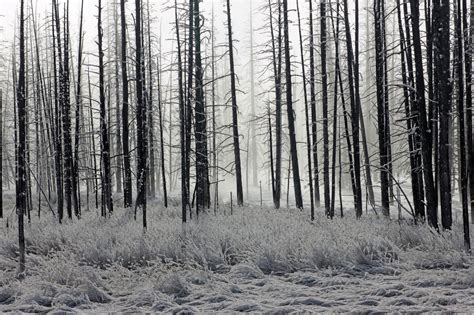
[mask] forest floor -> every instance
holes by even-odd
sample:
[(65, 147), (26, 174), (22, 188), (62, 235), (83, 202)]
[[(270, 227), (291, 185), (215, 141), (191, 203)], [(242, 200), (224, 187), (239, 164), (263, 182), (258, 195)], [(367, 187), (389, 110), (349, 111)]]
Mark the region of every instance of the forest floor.
[(342, 219), (328, 220), (321, 215), (313, 222), (308, 221), (308, 214), (295, 210), (275, 210), (254, 206), (234, 209), (234, 215), (205, 215), (183, 227), (180, 222), (178, 207), (164, 209), (156, 204), (149, 207), (149, 229), (143, 234), (140, 214), (135, 222), (132, 212), (118, 208), (109, 219), (100, 218), (96, 211), (85, 212), (81, 220), (74, 219), (61, 225), (46, 210), (40, 219), (34, 217), (31, 224), (26, 224), (27, 256), (27, 270), (21, 282), (16, 276), (18, 251), (16, 227), (11, 221), (6, 228), (6, 219), (0, 220), (0, 312), (75, 312), (86, 313), (109, 312), (165, 312), (170, 313), (229, 312), (288, 313), (299, 311), (369, 312), (446, 311), (468, 312), (474, 310), (474, 260), (463, 252), (462, 229), (457, 224), (452, 231), (439, 234), (425, 225), (416, 226), (407, 222), (389, 221), (370, 216), (357, 220), (350, 214)]

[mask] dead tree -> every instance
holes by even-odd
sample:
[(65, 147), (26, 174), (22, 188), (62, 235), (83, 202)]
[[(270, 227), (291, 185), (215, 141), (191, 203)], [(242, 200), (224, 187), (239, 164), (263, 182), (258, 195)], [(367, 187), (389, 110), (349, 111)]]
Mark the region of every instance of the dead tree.
[(425, 184), (426, 200), (426, 205), (429, 224), (435, 228), (438, 228), (436, 193), (433, 176), (432, 151), (432, 141), (429, 126), (427, 120), (425, 93), (425, 88), (423, 64), (423, 58), (421, 44), (420, 27), (420, 17), (419, 2), (416, 0), (410, 0), (411, 16), (412, 34), (414, 55), (415, 73), (416, 77), (415, 81), (416, 83), (415, 87), (416, 91), (414, 106), (418, 114), (418, 119), (420, 126), (423, 167), (423, 175)]
[(388, 146), (387, 131), (386, 133), (388, 121), (386, 120), (387, 114), (386, 97), (384, 83), (380, 78), (384, 78), (386, 69), (384, 66), (384, 39), (383, 37), (385, 25), (385, 16), (382, 5), (381, 0), (375, 0), (374, 5), (375, 31), (375, 45), (376, 67), (376, 76), (378, 79), (376, 80), (377, 96), (377, 113), (379, 146), (380, 166), (381, 197), (383, 216), (390, 217), (389, 186), (388, 151)]
[(299, 0), (296, 1), (297, 8), (298, 23), (299, 39), (299, 45), (301, 58), (301, 62), (303, 83), (305, 114), (306, 138), (307, 149), (308, 171), (308, 177), (310, 193), (310, 214), (311, 220), (314, 220), (314, 199), (313, 188), (312, 169), (311, 148), (312, 150), (311, 135), (309, 125), (309, 110), (306, 79), (305, 66), (304, 54), (301, 21), (299, 4)]
[(106, 207), (109, 213), (113, 212), (112, 189), (110, 163), (110, 148), (108, 126), (106, 107), (104, 75), (104, 64), (103, 41), (102, 18), (102, 0), (99, 0), (98, 5), (98, 40), (99, 66), (99, 72), (100, 116), (101, 151), (102, 174), (101, 178), (102, 192), (102, 198), (103, 202), (102, 207), (102, 216), (106, 217)]
[(357, 102), (355, 88), (356, 82), (354, 82), (354, 77), (359, 74), (354, 74), (354, 54), (352, 46), (352, 39), (349, 20), (349, 8), (346, 0), (344, 0), (344, 21), (346, 37), (347, 61), (348, 67), (349, 89), (350, 94), (351, 114), (352, 135), (353, 141), (353, 163), (354, 181), (353, 185), (354, 191), (354, 201), (357, 218), (362, 215), (362, 197), (361, 188), (360, 161), (359, 118), (359, 107)]
[(451, 90), (452, 92), (450, 69), (450, 37), (449, 33), (450, 23), (450, 1), (446, 0), (441, 0), (439, 3), (435, 0), (433, 8), (433, 26), (434, 36), (433, 51), (437, 78), (435, 86), (435, 97), (438, 103), (439, 112), (439, 142), (438, 146), (439, 152), (439, 161), (444, 161), (440, 163), (437, 162), (439, 174), (439, 185), (442, 226), (446, 229), (450, 229), (452, 224), (451, 197), (451, 167), (449, 162), (450, 158), (450, 142), (449, 138), (451, 109)]
[(17, 273), (19, 277), (24, 277), (25, 267), (25, 246), (24, 223), (24, 217), (27, 206), (27, 183), (26, 179), (27, 175), (26, 153), (26, 131), (27, 133), (26, 118), (27, 114), (26, 107), (26, 98), (25, 89), (26, 85), (25, 72), (25, 44), (24, 23), (25, 19), (24, 12), (24, 0), (21, 0), (20, 15), (20, 27), (19, 50), (19, 58), (18, 81), (16, 89), (16, 96), (18, 116), (18, 123), (15, 125), (18, 126), (18, 143), (15, 143), (17, 150), (17, 178), (18, 182), (16, 194), (17, 198), (18, 235), (19, 237), (19, 267)]
[(73, 200), (76, 217), (80, 217), (81, 213), (79, 198), (80, 198), (79, 169), (79, 153), (80, 131), (80, 124), (82, 108), (82, 92), (81, 87), (82, 63), (83, 31), (83, 8), (84, 0), (81, 0), (81, 11), (80, 15), (79, 36), (78, 50), (77, 77), (76, 100), (75, 123), (75, 141), (74, 150), (73, 173)]
[(141, 0), (135, 0), (135, 30), (136, 52), (136, 92), (137, 104), (136, 108), (137, 140), (137, 190), (136, 209), (141, 208), (143, 215), (142, 221), (145, 231), (147, 227), (146, 207), (147, 205), (146, 191), (147, 171), (147, 154), (148, 150), (147, 145), (147, 109), (143, 94), (145, 83), (144, 73), (145, 75), (145, 69), (142, 44), (142, 24), (141, 20), (142, 14)]
[[(272, 174), (273, 200), (276, 209), (280, 209), (281, 193), (281, 173), (282, 151), (282, 85), (281, 87), (282, 79), (282, 26), (281, 1), (277, 0), (278, 20), (278, 32), (276, 37), (275, 35), (272, 4), (270, 0), (268, 1), (269, 15), (269, 21), (271, 37), (272, 55), (272, 60), (275, 94), (275, 159), (274, 174)], [(271, 126), (271, 117), (268, 125)], [(273, 156), (273, 151), (271, 150), (271, 156)], [(273, 168), (273, 162), (272, 164), (272, 170)]]
[(461, 186), (460, 184), (463, 223), (464, 243), (466, 251), (470, 251), (471, 246), (470, 242), (469, 219), (468, 192), (468, 175), (466, 152), (465, 113), (464, 97), (465, 93), (464, 85), (465, 81), (464, 70), (463, 57), (467, 56), (463, 52), (464, 35), (463, 32), (463, 21), (465, 18), (462, 14), (462, 5), (461, 0), (457, 0), (456, 34), (458, 59), (456, 64), (457, 70), (457, 80), (458, 86), (457, 93), (457, 110), (459, 126), (460, 159), (459, 172)]
[(324, 192), (325, 210), (326, 216), (331, 217), (333, 216), (330, 209), (330, 192), (329, 169), (329, 134), (328, 127), (329, 129), (328, 118), (328, 87), (327, 64), (326, 60), (327, 50), (326, 39), (327, 41), (326, 18), (326, 5), (325, 0), (322, 0), (320, 4), (320, 43), (321, 49), (320, 53), (321, 55), (321, 71), (322, 79), (321, 77), (323, 121), (323, 172)]
[(125, 0), (120, 0), (121, 20), (121, 64), (122, 86), (122, 146), (123, 152), (124, 174), (124, 207), (128, 208), (132, 206), (132, 185), (129, 140), (130, 135), (129, 132), (129, 92), (127, 68), (127, 37), (126, 33), (127, 31), (125, 5)]
[(181, 154), (180, 158), (181, 162), (181, 198), (182, 218), (182, 222), (186, 224), (187, 218), (187, 209), (188, 199), (187, 185), (186, 178), (188, 177), (187, 173), (186, 164), (186, 116), (184, 98), (183, 68), (182, 58), (181, 51), (180, 30), (179, 26), (178, 13), (177, 0), (175, 0), (175, 5), (174, 9), (175, 17), (175, 26), (177, 46), (178, 62), (178, 73), (179, 95), (179, 104), (180, 126), (180, 144)]
[(295, 124), (295, 113), (293, 109), (293, 105), (291, 63), (289, 31), (288, 6), (288, 0), (283, 0), (283, 15), (284, 23), (283, 21), (284, 37), (285, 61), (286, 93), (287, 111), (290, 143), (291, 160), (293, 172), (293, 181), (296, 205), (297, 208), (302, 209), (303, 207), (303, 203), (299, 170)]
[(315, 76), (315, 57), (314, 50), (315, 52), (314, 37), (313, 12), (313, 1), (308, 1), (309, 5), (309, 41), (310, 63), (310, 93), (312, 128), (311, 127), (312, 139), (312, 148), (314, 168), (314, 181), (315, 203), (316, 207), (320, 207), (319, 173), (318, 151), (317, 128), (316, 96), (316, 92), (315, 85), (316, 87)]
[(242, 173), (241, 170), (240, 143), (238, 125), (238, 109), (236, 91), (236, 78), (234, 64), (233, 40), (232, 27), (230, 5), (230, 0), (227, 0), (227, 23), (228, 41), (229, 65), (230, 69), (231, 89), (232, 113), (232, 121), (233, 143), (234, 156), (235, 170), (236, 181), (237, 197), (237, 202), (239, 206), (243, 205)]
[(195, 53), (195, 83), (196, 87), (195, 98), (195, 135), (196, 157), (196, 214), (199, 215), (200, 211), (209, 208), (210, 197), (209, 190), (209, 168), (207, 142), (207, 120), (204, 101), (203, 70), (201, 52), (201, 31), (200, 0), (195, 0), (193, 13), (194, 17), (194, 31)]

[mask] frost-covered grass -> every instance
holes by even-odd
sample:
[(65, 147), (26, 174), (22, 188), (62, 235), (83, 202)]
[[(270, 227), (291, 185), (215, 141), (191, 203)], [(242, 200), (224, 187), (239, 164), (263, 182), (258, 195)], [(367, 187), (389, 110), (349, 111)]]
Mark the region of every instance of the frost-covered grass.
[[(237, 284), (255, 283), (256, 288), (269, 279), (289, 279), (297, 284), (308, 285), (307, 280), (301, 280), (300, 275), (345, 275), (353, 279), (368, 277), (392, 277), (418, 270), (422, 273), (431, 270), (468, 270), (472, 275), (472, 260), (464, 253), (461, 227), (456, 225), (451, 232), (438, 233), (425, 225), (414, 225), (370, 217), (357, 220), (351, 216), (329, 220), (322, 216), (314, 222), (309, 222), (307, 214), (296, 210), (278, 210), (247, 207), (234, 209), (234, 215), (206, 215), (182, 227), (177, 208), (169, 209), (154, 207), (149, 210), (149, 228), (143, 233), (140, 214), (136, 222), (131, 213), (119, 208), (109, 219), (100, 218), (96, 212), (84, 213), (82, 219), (59, 225), (48, 214), (26, 226), (27, 252), (27, 277), (21, 283), (14, 278), (18, 251), (15, 226), (2, 227), (0, 241), (0, 310), (45, 311), (58, 307), (88, 309), (103, 304), (105, 309), (128, 310), (174, 311), (183, 305), (198, 310), (215, 310), (184, 301), (191, 296), (198, 300), (206, 298), (201, 289), (215, 290), (218, 283), (227, 283), (229, 292), (238, 295), (246, 291)], [(294, 295), (294, 301), (306, 306), (318, 302)], [(259, 307), (248, 305), (241, 309), (223, 306), (222, 310), (263, 310)], [(225, 304), (226, 299), (216, 297), (216, 301), (202, 303)], [(464, 285), (474, 288), (474, 274)], [(424, 283), (422, 278), (415, 280)]]

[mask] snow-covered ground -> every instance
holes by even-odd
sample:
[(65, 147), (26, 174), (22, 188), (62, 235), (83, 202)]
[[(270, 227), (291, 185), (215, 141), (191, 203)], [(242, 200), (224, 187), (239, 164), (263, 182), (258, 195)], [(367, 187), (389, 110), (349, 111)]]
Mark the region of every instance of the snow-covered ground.
[(163, 312), (178, 313), (251, 311), (256, 312), (285, 313), (296, 311), (339, 311), (343, 312), (402, 311), (471, 311), (474, 307), (474, 260), (464, 253), (461, 227), (456, 225), (453, 231), (439, 234), (425, 225), (418, 226), (370, 217), (355, 220), (350, 213), (347, 218), (330, 220), (322, 217), (310, 223), (307, 213), (294, 210), (276, 210), (257, 207), (234, 208), (234, 215), (201, 216), (200, 221), (181, 226), (178, 209), (164, 209), (157, 206), (149, 208), (149, 230), (143, 235), (140, 215), (135, 223), (132, 213), (119, 209), (106, 221), (94, 212), (85, 213), (80, 221), (74, 220), (60, 226), (48, 214), (26, 226), (27, 248), (27, 275), (23, 281), (16, 280), (17, 238), (15, 226), (10, 222), (8, 229), (3, 220), (0, 234), (0, 312), (57, 312), (66, 310), (86, 313), (109, 312)]

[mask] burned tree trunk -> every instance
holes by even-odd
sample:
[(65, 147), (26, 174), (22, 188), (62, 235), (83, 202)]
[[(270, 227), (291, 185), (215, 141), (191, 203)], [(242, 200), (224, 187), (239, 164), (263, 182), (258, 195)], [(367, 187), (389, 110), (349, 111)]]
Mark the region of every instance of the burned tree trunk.
[(136, 90), (137, 106), (136, 110), (137, 138), (137, 191), (136, 208), (140, 208), (143, 212), (143, 217), (142, 219), (143, 227), (146, 231), (147, 225), (146, 209), (147, 203), (146, 191), (147, 169), (147, 118), (146, 120), (147, 110), (143, 94), (144, 90), (145, 82), (144, 76), (145, 70), (142, 43), (142, 25), (141, 19), (142, 13), (141, 0), (135, 0), (135, 30), (136, 52)]
[(124, 207), (128, 208), (132, 206), (132, 183), (129, 142), (129, 92), (127, 68), (127, 40), (126, 31), (125, 0), (120, 0), (121, 20), (121, 64), (122, 86), (122, 146), (123, 152), (124, 174), (124, 185), (123, 189), (124, 195)]
[(18, 155), (17, 164), (17, 178), (18, 182), (16, 194), (17, 198), (18, 235), (19, 239), (19, 267), (17, 273), (19, 277), (24, 277), (25, 267), (25, 246), (24, 223), (24, 216), (27, 206), (27, 184), (26, 180), (27, 174), (26, 153), (26, 133), (27, 129), (26, 122), (26, 117), (27, 113), (26, 108), (26, 101), (25, 88), (26, 84), (25, 73), (25, 44), (24, 23), (25, 19), (24, 12), (24, 0), (21, 0), (20, 17), (19, 60), (18, 81), (17, 85), (16, 96), (18, 116), (18, 143), (16, 143)]
[(286, 91), (287, 112), (290, 143), (290, 149), (293, 174), (293, 179), (296, 207), (302, 210), (303, 204), (299, 168), (296, 137), (295, 122), (295, 113), (293, 109), (292, 81), (291, 66), (290, 44), (289, 35), (288, 3), (288, 0), (283, 0), (283, 17), (284, 21), (283, 25), (284, 33), (285, 61)]
[(227, 0), (227, 25), (228, 37), (229, 59), (231, 86), (232, 114), (232, 121), (233, 143), (234, 154), (235, 170), (236, 181), (237, 195), (237, 202), (239, 206), (243, 205), (242, 173), (241, 170), (240, 143), (238, 125), (238, 112), (236, 90), (236, 79), (234, 63), (233, 40), (232, 27), (230, 5), (230, 0)]
[(309, 123), (309, 109), (307, 93), (306, 77), (304, 61), (304, 56), (303, 41), (301, 23), (300, 11), (299, 4), (299, 0), (295, 3), (297, 4), (298, 26), (299, 34), (299, 41), (301, 60), (304, 96), (305, 112), (306, 139), (307, 149), (308, 171), (308, 177), (310, 193), (310, 215), (312, 221), (315, 217), (314, 210), (314, 199), (313, 188), (312, 171), (311, 148), (311, 137)]
[(428, 127), (426, 108), (424, 75), (420, 31), (419, 26), (420, 22), (419, 11), (420, 13), (418, 0), (410, 0), (412, 29), (413, 39), (414, 58), (416, 79), (416, 83), (415, 87), (416, 91), (414, 106), (418, 114), (418, 119), (420, 126), (423, 169), (423, 175), (425, 184), (426, 200), (426, 205), (429, 224), (435, 228), (438, 228), (437, 206), (435, 189), (433, 176), (432, 151), (432, 145), (429, 126)]
[(388, 121), (386, 119), (387, 115), (386, 110), (386, 94), (383, 80), (379, 79), (385, 77), (384, 56), (384, 49), (383, 36), (385, 25), (385, 18), (381, 2), (381, 0), (374, 0), (375, 32), (375, 45), (376, 67), (376, 76), (378, 79), (376, 80), (377, 94), (377, 112), (379, 145), (380, 167), (381, 197), (383, 215), (390, 218), (389, 185), (388, 154), (387, 145), (388, 141), (386, 131)]
[(195, 134), (196, 156), (196, 214), (199, 215), (200, 211), (209, 207), (210, 196), (209, 191), (209, 180), (208, 169), (209, 165), (208, 160), (207, 137), (207, 120), (204, 99), (203, 72), (201, 52), (201, 20), (199, 4), (201, 0), (195, 0), (194, 5), (194, 23), (195, 53), (195, 76), (196, 84), (195, 107)]
[(450, 229), (452, 224), (451, 197), (451, 166), (449, 162), (450, 158), (450, 145), (449, 135), (450, 131), (451, 101), (451, 94), (450, 57), (450, 40), (449, 36), (450, 18), (450, 1), (446, 0), (441, 0), (440, 4), (435, 4), (433, 9), (438, 11), (434, 16), (433, 24), (434, 38), (433, 52), (435, 57), (435, 68), (438, 75), (435, 86), (435, 94), (438, 101), (439, 113), (439, 161), (443, 161), (439, 165), (439, 185), (442, 226), (446, 229)]
[(101, 179), (102, 177), (102, 199), (104, 203), (102, 206), (102, 216), (106, 216), (105, 206), (110, 214), (113, 210), (111, 177), (110, 162), (110, 148), (107, 116), (105, 94), (104, 71), (104, 62), (103, 60), (104, 56), (103, 49), (102, 10), (102, 0), (99, 0), (98, 7), (98, 42), (99, 64), (99, 81), (100, 101), (99, 99), (100, 107), (100, 123), (101, 145), (101, 160), (103, 169)]

